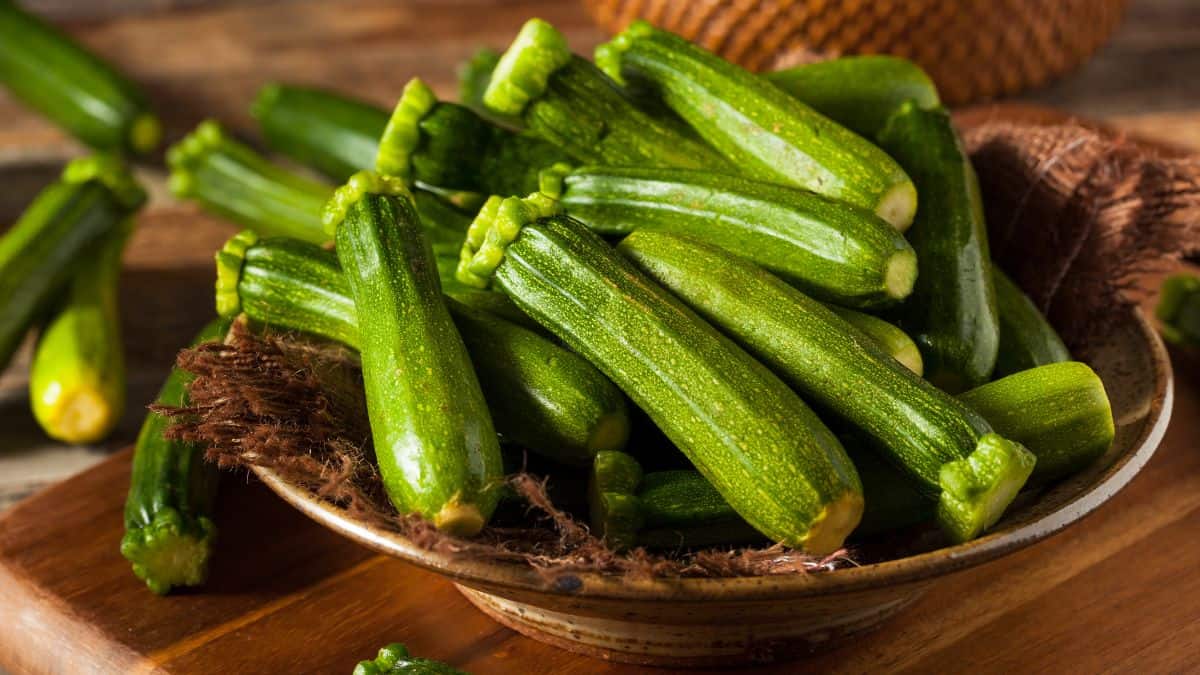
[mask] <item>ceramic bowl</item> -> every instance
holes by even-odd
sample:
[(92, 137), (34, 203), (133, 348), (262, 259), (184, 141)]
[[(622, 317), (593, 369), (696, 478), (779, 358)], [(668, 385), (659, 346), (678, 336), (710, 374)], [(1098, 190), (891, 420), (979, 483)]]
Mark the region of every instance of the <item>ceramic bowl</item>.
[(595, 574), (568, 577), (549, 587), (545, 579), (524, 565), (458, 560), (419, 548), (401, 536), (348, 518), (346, 514), (263, 468), (256, 471), (270, 488), (313, 519), (368, 547), (438, 573), (452, 581), (471, 602), (499, 622), (530, 637), (576, 652), (619, 661), (687, 667), (778, 661), (874, 627), (899, 612), (945, 575), (999, 558), (1046, 538), (1081, 519), (1113, 496), (1141, 470), (1164, 435), (1172, 403), (1172, 378), (1166, 351), (1141, 311), (1131, 309), (1121, 313), (1091, 360), (1109, 393), (1116, 422), (1116, 440), (1107, 454), (1088, 469), (1030, 499), (1020, 500), (988, 534), (971, 542), (866, 565), (804, 575), (711, 579), (632, 580)]

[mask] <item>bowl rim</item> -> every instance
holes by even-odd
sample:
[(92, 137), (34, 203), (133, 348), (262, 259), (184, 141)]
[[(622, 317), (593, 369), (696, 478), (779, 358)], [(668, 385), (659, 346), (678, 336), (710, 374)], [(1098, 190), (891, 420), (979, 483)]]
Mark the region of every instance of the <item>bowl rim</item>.
[(1169, 357), (1153, 326), (1137, 306), (1125, 310), (1146, 346), (1154, 371), (1154, 390), (1146, 416), (1151, 420), (1131, 444), (1132, 449), (1107, 466), (1091, 488), (1048, 514), (1015, 528), (991, 533), (971, 541), (878, 563), (849, 567), (826, 573), (710, 578), (632, 578), (595, 572), (572, 573), (582, 583), (551, 586), (544, 575), (524, 564), (460, 559), (418, 547), (399, 534), (348, 518), (345, 512), (313, 495), (308, 489), (286, 482), (269, 467), (251, 467), (255, 474), (280, 497), (321, 524), (369, 548), (442, 575), (467, 586), (612, 600), (629, 601), (783, 600), (865, 590), (920, 581), (986, 563), (1041, 541), (1082, 519), (1121, 490), (1145, 466), (1165, 435), (1175, 394)]

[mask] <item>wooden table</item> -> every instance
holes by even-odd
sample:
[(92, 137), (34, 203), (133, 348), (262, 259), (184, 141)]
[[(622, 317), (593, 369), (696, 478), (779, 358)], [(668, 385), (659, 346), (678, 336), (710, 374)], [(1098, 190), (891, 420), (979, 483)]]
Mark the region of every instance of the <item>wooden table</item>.
[[(1183, 670), (1195, 667), (1189, 657), (1200, 652), (1200, 548), (1192, 543), (1200, 519), (1200, 456), (1196, 454), (1200, 391), (1183, 372), (1174, 422), (1161, 452), (1125, 494), (1080, 526), (1022, 553), (948, 581), (885, 630), (802, 665), (854, 673), (864, 669), (961, 670)], [(71, 32), (147, 85), (174, 139), (210, 115), (251, 136), (247, 105), (260, 84), (277, 79), (332, 86), (388, 106), (409, 76), (419, 74), (445, 95), (453, 92), (453, 66), (480, 44), (503, 47), (526, 17), (540, 15), (564, 29), (573, 45), (584, 52), (602, 38), (574, 3), (555, 0), (342, 1), (214, 2), (203, 0), (35, 0), (31, 4), (64, 21)], [(235, 598), (245, 612), (234, 618), (204, 615), (212, 623), (201, 630), (173, 613), (181, 603), (154, 605), (136, 590), (113, 552), (90, 560), (79, 571), (103, 582), (98, 592), (62, 578), (58, 590), (73, 597), (95, 592), (133, 599), (135, 610), (176, 624), (141, 628), (131, 636), (132, 613), (91, 631), (69, 623), (88, 638), (102, 637), (129, 650), (93, 664), (118, 672), (130, 665), (169, 662), (171, 672), (214, 672), (222, 654), (241, 654), (246, 665), (293, 664), (286, 672), (343, 672), (383, 642), (401, 639), (422, 655), (447, 659), (474, 672), (627, 672), (538, 645), (484, 619), (442, 581), (395, 561), (383, 560), (325, 533), (253, 489), (237, 491), (233, 504), (248, 507), (261, 522), (302, 531), (314, 550), (280, 579), (238, 568), (237, 542), (253, 544), (255, 530), (235, 517), (216, 571), (220, 599)], [(177, 347), (209, 317), (212, 252), (234, 229), (172, 202), (163, 190), (161, 166), (140, 169), (153, 191), (153, 204), (128, 251), (123, 295), (131, 379), (130, 410), (113, 440), (101, 447), (71, 450), (45, 441), (28, 415), (24, 362), (0, 376), (0, 509), (46, 484), (101, 460), (129, 442)], [(1190, 0), (1134, 0), (1128, 21), (1112, 44), (1074, 78), (1027, 96), (1083, 115), (1104, 117), (1120, 127), (1200, 149), (1200, 86), (1193, 74), (1200, 63), (1200, 12)], [(76, 146), (62, 133), (0, 96), (0, 222), (8, 219)], [(123, 477), (120, 459), (69, 486), (106, 493), (110, 499), (72, 505), (62, 514), (94, 537), (113, 537)], [(304, 631), (317, 626), (344, 640), (340, 649), (305, 650)], [(353, 595), (353, 588), (411, 588), (424, 595), (398, 592), (396, 604)], [(270, 639), (272, 626), (286, 626), (305, 660), (297, 661)], [(0, 545), (37, 547), (37, 532), (6, 533)], [(364, 612), (376, 612), (377, 628), (361, 631), (339, 630)], [(411, 616), (418, 600), (439, 608), (434, 616)], [(34, 502), (50, 509), (67, 485)], [(22, 660), (9, 665), (48, 667), (49, 661)], [(0, 643), (12, 619), (0, 615)], [(49, 562), (31, 552), (30, 570)], [(452, 631), (438, 626), (452, 616)]]

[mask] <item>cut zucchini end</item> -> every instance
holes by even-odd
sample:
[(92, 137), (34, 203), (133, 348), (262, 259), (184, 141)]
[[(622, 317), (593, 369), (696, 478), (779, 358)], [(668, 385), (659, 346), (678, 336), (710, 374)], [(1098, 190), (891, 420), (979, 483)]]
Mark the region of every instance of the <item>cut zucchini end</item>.
[(79, 445), (99, 442), (109, 435), (119, 420), (123, 411), (123, 401), (114, 400), (113, 396), (94, 387), (79, 384), (69, 389), (58, 386), (49, 387), (46, 396), (34, 401), (35, 417), (48, 436), (68, 444)]
[(397, 177), (407, 181), (411, 179), (412, 169), (412, 156), (421, 145), (421, 134), (420, 123), (438, 103), (437, 95), (421, 79), (413, 77), (406, 85), (381, 137), (377, 154), (375, 168), (380, 174)]
[(618, 551), (627, 550), (635, 546), (640, 531), (644, 525), (644, 519), (639, 499), (635, 495), (617, 492), (599, 492), (592, 501), (592, 532), (611, 548)]
[(155, 594), (164, 595), (176, 586), (197, 586), (205, 582), (216, 529), (212, 521), (206, 517), (186, 519), (174, 508), (165, 508), (158, 513), (148, 525), (128, 530), (122, 540), (120, 547), (121, 554), (131, 563), (134, 572)]
[(220, 124), (216, 120), (209, 119), (201, 122), (195, 129), (180, 140), (168, 148), (166, 155), (167, 163), (173, 174), (179, 171), (188, 171), (205, 160), (207, 156), (228, 140), (226, 133)]
[(887, 262), (884, 274), (884, 285), (887, 296), (895, 300), (902, 300), (906, 298), (912, 293), (918, 273), (918, 263), (915, 251), (910, 247), (896, 252)]
[(845, 540), (861, 521), (865, 505), (864, 496), (860, 493), (850, 491), (827, 504), (811, 525), (800, 546), (805, 552), (815, 555), (828, 555), (842, 548)]
[(487, 288), (493, 273), (503, 258), (507, 246), (514, 240), (525, 225), (561, 212), (561, 208), (557, 201), (541, 193), (535, 193), (525, 198), (492, 196), (485, 203), (469, 227), (464, 241), (456, 274), (458, 280), (465, 285), (478, 288)]
[(508, 49), (499, 60), (483, 97), (483, 104), (494, 112), (507, 115), (520, 115), (531, 101), (542, 96), (546, 89), (550, 77), (569, 62), (573, 56), (562, 34), (549, 23), (534, 17), (526, 22)]
[(130, 147), (135, 153), (143, 155), (153, 152), (162, 141), (163, 131), (161, 123), (157, 117), (150, 113), (143, 113), (135, 118), (129, 128), (128, 143)]
[(877, 215), (892, 225), (900, 232), (906, 231), (912, 224), (918, 205), (918, 195), (914, 183), (909, 179), (898, 183), (888, 190), (879, 201), (875, 211)]
[(125, 163), (119, 157), (103, 154), (97, 154), (74, 159), (63, 169), (62, 180), (67, 183), (79, 184), (95, 181), (106, 187), (123, 207), (131, 211), (140, 207), (147, 199), (146, 193), (134, 177)]
[(604, 452), (619, 451), (625, 447), (630, 433), (630, 423), (627, 411), (623, 406), (618, 410), (612, 411), (599, 419), (593, 428), (586, 445), (589, 450), (597, 453)]
[(920, 351), (915, 342), (901, 346), (892, 356), (903, 365), (917, 375), (922, 377), (924, 368), (923, 361)]
[(1036, 463), (1036, 456), (1023, 446), (991, 432), (981, 437), (972, 453), (966, 458), (946, 463), (940, 468), (939, 483), (942, 489), (938, 505), (938, 521), (944, 532), (955, 542), (969, 541), (996, 523), (1030, 477)]
[(656, 30), (651, 24), (644, 20), (636, 20), (628, 26), (611, 40), (596, 47), (593, 57), (596, 66), (610, 78), (621, 85), (626, 84), (622, 75), (622, 56), (630, 47), (635, 40), (653, 34)]
[(563, 162), (559, 162), (542, 170), (538, 173), (539, 192), (556, 200), (561, 199), (565, 188), (564, 182), (566, 177), (573, 171), (571, 166)]
[(327, 234), (333, 237), (351, 208), (367, 195), (377, 195), (403, 197), (412, 202), (412, 195), (404, 181), (398, 178), (381, 174), (373, 171), (363, 170), (352, 175), (347, 182), (336, 190), (325, 206), (322, 215), (322, 222)]
[(443, 506), (433, 519), (434, 526), (440, 531), (452, 536), (465, 537), (471, 537), (480, 532), (487, 521), (477, 505), (460, 502), (455, 498)]
[(216, 272), (215, 297), (217, 314), (222, 317), (233, 317), (241, 312), (240, 292), (238, 288), (244, 264), (247, 249), (258, 243), (259, 237), (253, 230), (244, 230), (228, 240), (215, 255)]

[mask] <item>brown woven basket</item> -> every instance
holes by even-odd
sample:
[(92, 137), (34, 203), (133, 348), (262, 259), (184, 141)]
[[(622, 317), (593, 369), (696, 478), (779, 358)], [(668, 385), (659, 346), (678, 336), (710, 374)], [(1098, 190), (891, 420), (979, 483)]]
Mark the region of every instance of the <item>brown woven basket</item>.
[(678, 33), (752, 70), (768, 70), (851, 53), (890, 53), (910, 58), (926, 69), (938, 85), (944, 102), (954, 104), (979, 101), (1040, 85), (1077, 67), (1105, 42), (1117, 26), (1128, 0), (583, 0), (591, 15), (605, 29), (616, 33), (637, 17)]

